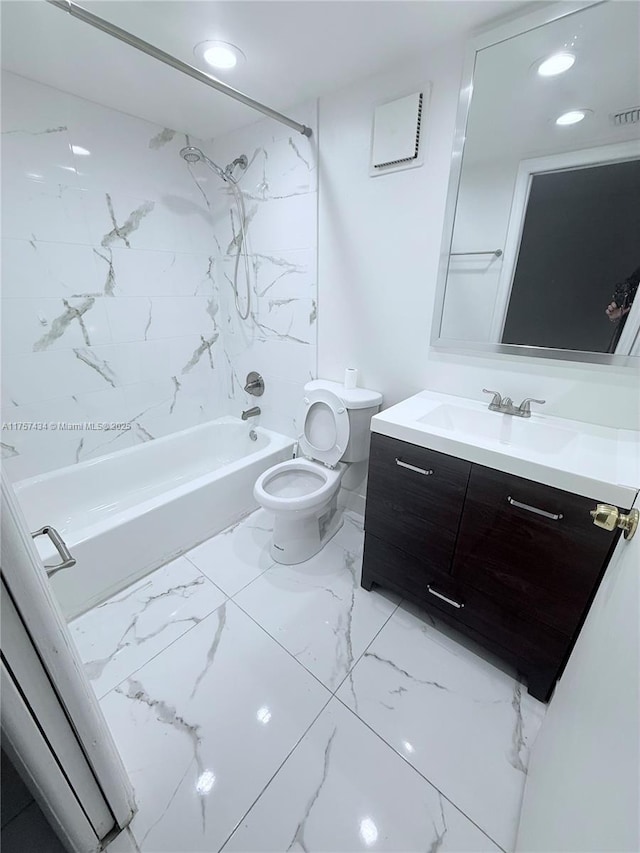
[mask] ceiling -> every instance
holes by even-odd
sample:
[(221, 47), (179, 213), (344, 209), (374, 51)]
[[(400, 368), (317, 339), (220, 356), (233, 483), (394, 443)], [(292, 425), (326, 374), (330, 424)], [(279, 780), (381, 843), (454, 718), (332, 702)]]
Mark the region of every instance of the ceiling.
[[(351, 82), (402, 63), (453, 38), (464, 37), (476, 28), (529, 6), (517, 0), (326, 0), (225, 0), (98, 0), (80, 5), (188, 63), (200, 65), (192, 51), (196, 43), (215, 38), (235, 44), (246, 54), (247, 62), (229, 72), (214, 72), (221, 80), (280, 111), (287, 111), (291, 106), (338, 89)], [(2, 66), (10, 71), (136, 116), (207, 139), (254, 122), (257, 113), (74, 18), (42, 0), (3, 0), (2, 5)]]

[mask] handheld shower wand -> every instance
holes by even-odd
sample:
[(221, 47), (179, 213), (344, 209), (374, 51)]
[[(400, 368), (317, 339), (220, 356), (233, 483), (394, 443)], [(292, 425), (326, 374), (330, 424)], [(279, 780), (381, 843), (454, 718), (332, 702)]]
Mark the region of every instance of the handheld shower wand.
[[(226, 183), (230, 185), (234, 198), (239, 221), (240, 233), (240, 239), (236, 238), (236, 253), (232, 285), (236, 310), (242, 320), (247, 319), (250, 313), (251, 297), (251, 285), (249, 264), (246, 246), (246, 215), (242, 193), (237, 185), (238, 181), (233, 175), (233, 169), (239, 165), (244, 171), (248, 166), (248, 160), (246, 155), (241, 155), (235, 159), (223, 169), (203, 153), (201, 149), (194, 146), (186, 146), (180, 150), (180, 156), (190, 165), (202, 161)], [(245, 274), (247, 297), (247, 303), (245, 312), (241, 308), (238, 294), (237, 279), (238, 268), (241, 254), (244, 255)]]

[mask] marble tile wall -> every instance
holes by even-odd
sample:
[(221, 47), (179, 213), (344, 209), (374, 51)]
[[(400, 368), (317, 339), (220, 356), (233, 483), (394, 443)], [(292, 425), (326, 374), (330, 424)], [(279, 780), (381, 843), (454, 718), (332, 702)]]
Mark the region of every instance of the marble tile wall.
[[(2, 452), (8, 475), (15, 480), (85, 460), (180, 430), (225, 414), (239, 414), (249, 399), (242, 389), (248, 369), (259, 369), (268, 381), (260, 424), (294, 435), (293, 419), (303, 380), (315, 374), (316, 236), (316, 174), (313, 144), (265, 120), (215, 143), (206, 143), (11, 74), (3, 74), (2, 119), (2, 423), (47, 424), (48, 428), (3, 429)], [(186, 144), (200, 145), (212, 159), (231, 160), (245, 148), (251, 164), (242, 179), (250, 242), (251, 312), (243, 322), (235, 310), (231, 284), (238, 223), (228, 188), (201, 164), (187, 166), (177, 152)], [(49, 424), (93, 422), (132, 426), (107, 430), (62, 430)], [(246, 290), (242, 257), (237, 277), (241, 308)]]
[[(317, 323), (317, 151), (315, 137), (310, 140), (269, 119), (215, 141), (212, 147), (214, 160), (224, 166), (242, 154), (248, 157), (248, 169), (233, 172), (240, 180), (248, 225), (246, 248), (250, 265), (251, 301), (249, 317), (243, 322), (235, 309), (233, 288), (234, 250), (239, 235), (238, 220), (232, 191), (210, 173), (206, 173), (205, 191), (210, 202), (217, 241), (217, 264), (221, 303), (220, 320), (224, 357), (228, 372), (228, 395), (234, 399), (237, 410), (258, 404), (262, 411), (260, 424), (294, 437), (300, 434), (299, 416), (302, 408), (303, 384), (317, 375), (316, 327)], [(258, 399), (241, 392), (247, 372), (257, 370), (265, 379), (265, 394)], [(290, 111), (297, 120), (317, 130), (317, 101)], [(246, 313), (246, 275), (241, 261), (237, 278), (238, 297), (242, 311)], [(205, 169), (199, 164), (192, 168), (201, 181)]]

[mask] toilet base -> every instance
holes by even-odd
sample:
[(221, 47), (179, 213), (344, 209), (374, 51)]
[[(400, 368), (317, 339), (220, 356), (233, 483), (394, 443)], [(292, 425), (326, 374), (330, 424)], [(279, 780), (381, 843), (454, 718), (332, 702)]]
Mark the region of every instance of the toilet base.
[(300, 518), (297, 513), (285, 514), (276, 514), (270, 552), (272, 559), (278, 563), (285, 565), (293, 565), (301, 563), (309, 559), (321, 550), (343, 525), (343, 512), (337, 508), (337, 495), (322, 514)]

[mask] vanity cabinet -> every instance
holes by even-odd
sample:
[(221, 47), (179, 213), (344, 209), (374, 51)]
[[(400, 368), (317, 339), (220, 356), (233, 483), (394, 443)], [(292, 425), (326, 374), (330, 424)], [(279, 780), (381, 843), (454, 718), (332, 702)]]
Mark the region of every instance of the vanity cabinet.
[(546, 702), (568, 656), (619, 535), (594, 526), (590, 514), (596, 501), (375, 433), (372, 434), (365, 522), (365, 543), (362, 586), (370, 590), (374, 583), (386, 586), (427, 609), (514, 665), (527, 680), (530, 694)]

